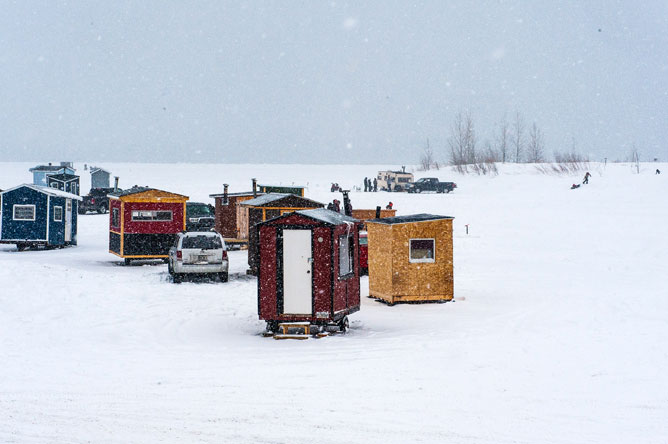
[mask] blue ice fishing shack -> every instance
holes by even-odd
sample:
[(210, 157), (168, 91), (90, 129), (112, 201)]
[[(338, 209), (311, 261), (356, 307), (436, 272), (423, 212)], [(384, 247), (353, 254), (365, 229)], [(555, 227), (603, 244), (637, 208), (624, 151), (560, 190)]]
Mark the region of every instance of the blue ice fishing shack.
[(76, 245), (77, 227), (77, 209), (78, 203), (82, 197), (53, 188), (30, 184), (23, 184), (0, 193), (0, 243), (14, 243), (20, 251), (30, 247), (44, 246), (48, 247)]

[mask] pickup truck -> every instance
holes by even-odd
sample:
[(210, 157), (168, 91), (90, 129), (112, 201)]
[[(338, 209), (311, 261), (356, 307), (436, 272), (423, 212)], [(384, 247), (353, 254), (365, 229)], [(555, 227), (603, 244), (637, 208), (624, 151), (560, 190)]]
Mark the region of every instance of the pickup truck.
[(422, 178), (417, 181), (411, 184), (407, 191), (410, 193), (420, 193), (424, 191), (434, 191), (438, 193), (449, 193), (457, 187), (456, 183), (452, 182), (441, 182), (436, 178)]
[(107, 195), (115, 190), (114, 188), (92, 188), (87, 195), (83, 196), (83, 200), (79, 202), (78, 209), (78, 214), (85, 214), (89, 211), (95, 211), (100, 214), (103, 214), (107, 212), (109, 207), (109, 200)]

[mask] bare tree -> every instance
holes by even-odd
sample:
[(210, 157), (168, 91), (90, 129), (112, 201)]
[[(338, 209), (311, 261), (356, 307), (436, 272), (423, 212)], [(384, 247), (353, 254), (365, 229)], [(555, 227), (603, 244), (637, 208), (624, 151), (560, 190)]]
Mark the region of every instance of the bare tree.
[(504, 163), (507, 161), (508, 157), (509, 143), (511, 134), (509, 124), (504, 115), (503, 119), (499, 125), (499, 131), (497, 134), (496, 142), (497, 150), (496, 150), (499, 155), (501, 161)]
[(429, 171), (434, 164), (434, 157), (433, 150), (430, 146), (429, 138), (427, 139), (427, 143), (424, 149), (420, 159), (420, 166), (423, 171)]
[(542, 133), (534, 121), (529, 132), (528, 138), (527, 149), (527, 161), (531, 163), (540, 163), (544, 161), (544, 142)]
[(630, 160), (634, 165), (637, 174), (639, 174), (639, 163), (640, 161), (639, 156), (639, 152), (635, 144), (633, 144), (631, 149), (630, 156)]
[(513, 123), (513, 131), (511, 142), (515, 152), (514, 154), (515, 160), (514, 158), (515, 163), (519, 163), (522, 158), (524, 146), (524, 122), (521, 114), (517, 111)]
[(453, 123), (451, 127), (451, 134), (448, 140), (448, 144), (450, 149), (450, 160), (453, 165), (460, 166), (475, 163), (476, 159), (476, 138), (473, 121), (470, 113), (462, 114), (461, 112), (456, 115)]

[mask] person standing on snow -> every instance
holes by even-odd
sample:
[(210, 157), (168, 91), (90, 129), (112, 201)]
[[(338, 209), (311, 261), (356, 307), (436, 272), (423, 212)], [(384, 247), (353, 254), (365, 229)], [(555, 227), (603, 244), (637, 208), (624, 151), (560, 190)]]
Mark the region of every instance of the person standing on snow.
[(588, 184), (589, 178), (592, 175), (588, 172), (587, 171), (584, 177), (583, 184)]
[(377, 192), (377, 180), (374, 176), (373, 183), (373, 191), (376, 192)]

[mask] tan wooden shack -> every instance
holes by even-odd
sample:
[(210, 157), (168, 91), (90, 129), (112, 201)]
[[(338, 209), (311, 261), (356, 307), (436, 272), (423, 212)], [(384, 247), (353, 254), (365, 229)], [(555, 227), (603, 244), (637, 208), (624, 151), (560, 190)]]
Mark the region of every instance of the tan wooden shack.
[[(367, 219), (368, 220), (376, 218), (376, 209), (352, 209), (352, 217), (366, 223)], [(384, 218), (393, 217), (397, 214), (395, 209), (380, 209), (380, 218)]]
[(454, 294), (452, 217), (427, 214), (415, 214), (367, 221), (369, 278), (369, 295), (392, 304), (399, 302), (436, 301), (448, 301), (453, 299)]

